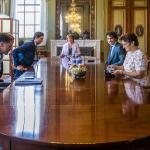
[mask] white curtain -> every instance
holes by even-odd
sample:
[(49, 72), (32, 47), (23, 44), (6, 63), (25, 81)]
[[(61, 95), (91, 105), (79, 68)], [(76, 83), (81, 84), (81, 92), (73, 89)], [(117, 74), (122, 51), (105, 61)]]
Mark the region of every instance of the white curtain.
[(10, 16), (11, 18), (15, 18), (15, 13), (16, 15), (15, 9), (16, 11), (15, 7), (16, 9), (16, 0), (10, 0)]
[(47, 0), (41, 0), (41, 30), (44, 34), (44, 40), (42, 44), (40, 45), (46, 45), (47, 43), (48, 30), (47, 27)]

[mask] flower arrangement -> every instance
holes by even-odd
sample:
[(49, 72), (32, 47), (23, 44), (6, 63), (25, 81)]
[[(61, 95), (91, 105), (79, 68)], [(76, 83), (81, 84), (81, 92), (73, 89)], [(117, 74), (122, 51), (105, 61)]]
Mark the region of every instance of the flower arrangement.
[(87, 69), (85, 65), (81, 64), (77, 65), (71, 65), (69, 69), (69, 72), (72, 73), (70, 74), (76, 78), (81, 78), (85, 77)]

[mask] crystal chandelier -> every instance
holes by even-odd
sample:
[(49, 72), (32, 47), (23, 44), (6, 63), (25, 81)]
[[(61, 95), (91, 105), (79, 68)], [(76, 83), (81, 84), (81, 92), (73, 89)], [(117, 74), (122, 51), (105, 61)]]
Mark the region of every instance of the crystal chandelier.
[(77, 12), (77, 10), (75, 0), (72, 0), (71, 5), (67, 14), (65, 17), (65, 22), (68, 23), (68, 24), (70, 28), (73, 32), (81, 33), (81, 26), (80, 28), (81, 21), (81, 17)]

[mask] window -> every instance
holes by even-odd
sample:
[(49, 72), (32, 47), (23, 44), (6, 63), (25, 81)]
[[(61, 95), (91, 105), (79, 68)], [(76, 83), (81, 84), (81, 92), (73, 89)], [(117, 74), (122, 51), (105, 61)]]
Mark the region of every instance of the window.
[(16, 0), (16, 17), (19, 21), (19, 37), (22, 38), (26, 39), (28, 38), (32, 38), (35, 32), (40, 30), (41, 26), (40, 21), (41, 23), (41, 0)]

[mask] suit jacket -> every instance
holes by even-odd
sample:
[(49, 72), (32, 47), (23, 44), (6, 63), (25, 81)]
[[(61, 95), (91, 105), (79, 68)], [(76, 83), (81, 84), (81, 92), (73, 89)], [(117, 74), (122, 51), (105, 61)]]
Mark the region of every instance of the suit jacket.
[(36, 47), (34, 42), (33, 40), (28, 42), (27, 42), (17, 48), (16, 47), (13, 51), (13, 55), (14, 65), (16, 67), (20, 65), (23, 65), (25, 67), (29, 67), (33, 64), (36, 51)]
[(111, 65), (123, 65), (123, 64), (125, 57), (126, 53), (122, 46), (119, 42), (117, 42), (114, 47), (112, 54), (111, 55), (111, 51), (109, 51), (108, 57), (106, 63), (106, 64)]
[(4, 54), (0, 53), (0, 79), (3, 73), (3, 55)]

